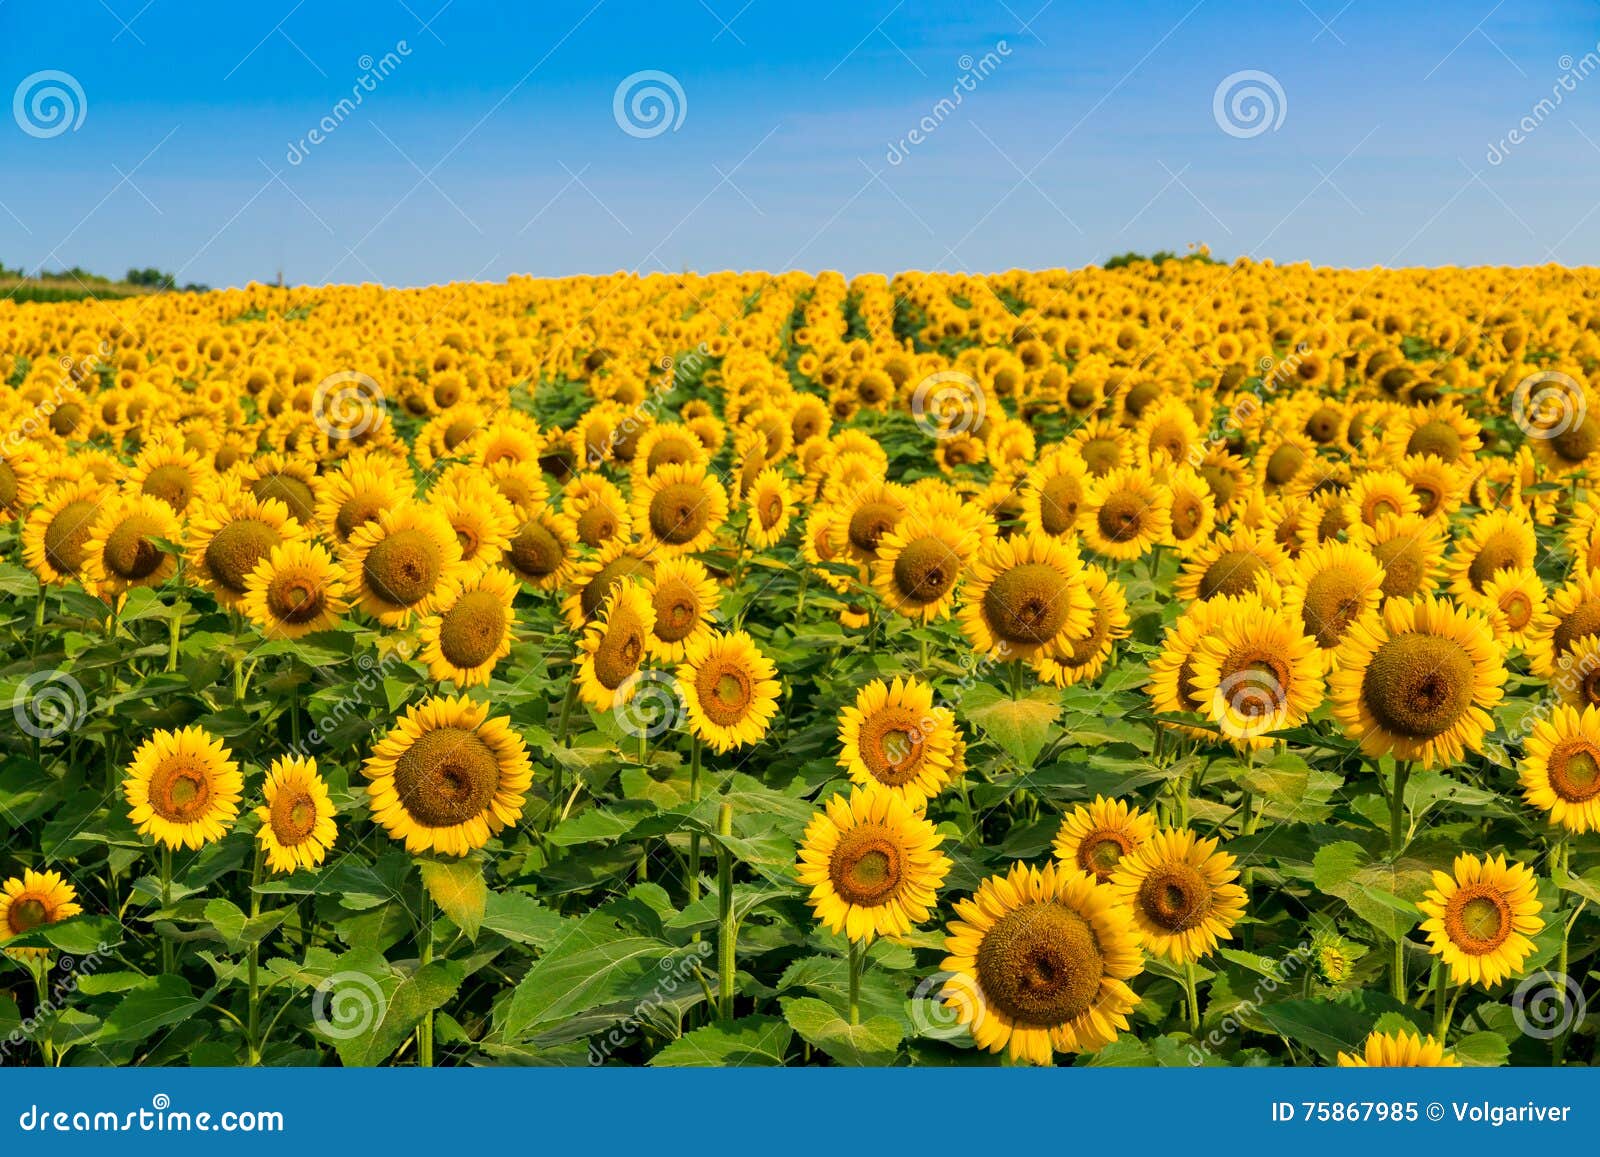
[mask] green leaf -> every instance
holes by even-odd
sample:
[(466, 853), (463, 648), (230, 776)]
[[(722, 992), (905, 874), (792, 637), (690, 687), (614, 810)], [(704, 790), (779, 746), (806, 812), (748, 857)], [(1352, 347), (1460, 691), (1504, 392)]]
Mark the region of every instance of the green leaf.
[(1426, 1028), (1420, 1014), (1383, 993), (1372, 990), (1359, 990), (1333, 1000), (1319, 998), (1290, 1000), (1251, 1008), (1242, 1006), (1235, 1015), (1253, 1030), (1278, 1034), (1299, 1046), (1309, 1047), (1329, 1064), (1335, 1063), (1339, 1051), (1355, 1053), (1382, 1015), (1400, 1011), (1419, 1029)]
[(123, 999), (105, 1018), (105, 1027), (100, 1037), (101, 1042), (126, 1041), (144, 1041), (160, 1030), (184, 1021), (204, 1009), (205, 1003), (195, 997), (187, 981), (177, 975), (165, 974), (152, 978), (144, 984), (127, 992)]
[(1502, 1067), (1509, 1057), (1510, 1046), (1504, 1036), (1492, 1031), (1481, 1031), (1464, 1037), (1456, 1042), (1451, 1051), (1464, 1066), (1483, 1067)]
[(56, 949), (73, 956), (82, 957), (96, 955), (122, 942), (122, 927), (115, 918), (107, 916), (81, 915), (47, 925), (42, 925), (7, 941), (7, 948), (35, 947)]
[(527, 894), (518, 892), (497, 893), (491, 892), (487, 895), (481, 927), (515, 942), (545, 950), (555, 941), (568, 921)]
[(641, 977), (649, 975), (674, 948), (661, 940), (639, 936), (618, 936), (614, 929), (607, 934), (595, 931), (599, 913), (584, 919), (578, 928), (529, 968), (509, 1001), (503, 1024), (505, 1035), (513, 1041), (529, 1039), (541, 1029), (623, 997)]
[(690, 1032), (665, 1046), (650, 1059), (649, 1065), (656, 1066), (770, 1067), (782, 1065), (793, 1034), (789, 1024), (776, 1016), (750, 1016), (724, 1024), (708, 1025)]
[(247, 917), (244, 912), (229, 900), (218, 898), (208, 901), (204, 909), (205, 918), (223, 938), (230, 951), (238, 951)]
[(458, 860), (422, 860), (419, 865), (423, 883), (439, 908), (470, 940), (475, 942), (484, 916), (488, 893), (481, 862), (475, 858)]
[(781, 1003), (787, 1023), (808, 1043), (824, 1052), (838, 1063), (853, 1066), (881, 1066), (893, 1063), (904, 1034), (899, 1023), (889, 1016), (875, 1016), (862, 1023), (853, 1025), (826, 1002), (812, 997), (785, 998)]
[(378, 1023), (370, 1033), (364, 1032), (337, 1041), (336, 1046), (344, 1065), (369, 1066), (377, 1065), (396, 1051), (426, 1015), (434, 1011), (451, 999), (460, 987), (465, 973), (460, 963), (450, 960), (434, 960), (402, 979), (387, 998)]
[(1031, 768), (1050, 738), (1050, 733), (1060, 713), (1059, 693), (1048, 687), (1036, 687), (1016, 701), (988, 684), (980, 684), (963, 694), (961, 708), (964, 717), (981, 729), (994, 743), (1025, 767)]

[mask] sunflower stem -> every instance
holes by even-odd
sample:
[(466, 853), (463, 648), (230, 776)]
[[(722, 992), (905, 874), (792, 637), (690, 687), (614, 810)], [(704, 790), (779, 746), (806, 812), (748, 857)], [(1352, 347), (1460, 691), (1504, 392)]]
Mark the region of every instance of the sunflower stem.
[[(248, 1063), (250, 1067), (259, 1066), (261, 1057), (259, 967), (259, 939), (250, 945), (247, 966), (248, 970), (247, 1043)], [(253, 854), (250, 884), (250, 917), (252, 921), (260, 915), (260, 898), (256, 888), (259, 883), (264, 852), (258, 845)]]
[(1020, 699), (1023, 680), (1023, 665), (1019, 660), (1010, 664), (1008, 669), (1010, 697), (1014, 702)]
[[(160, 855), (160, 894), (161, 908), (163, 912), (170, 907), (171, 897), (172, 865), (172, 855), (170, 846), (162, 843)], [(163, 974), (172, 974), (174, 970), (172, 941), (164, 935), (161, 939)]]
[[(432, 895), (424, 884), (421, 899), (419, 938), (419, 967), (424, 968), (432, 962), (434, 949), (433, 938), (434, 913)], [(428, 1012), (417, 1025), (418, 1065), (424, 1067), (434, 1067), (434, 1013)]]
[[(1405, 842), (1408, 827), (1405, 803), (1405, 794), (1411, 768), (1408, 761), (1396, 761), (1393, 783), (1390, 799), (1390, 844), (1391, 860), (1397, 863)], [(1396, 935), (1392, 967), (1392, 995), (1404, 1004), (1406, 991), (1405, 962), (1405, 937), (1403, 933)]]
[[(688, 901), (691, 906), (700, 899), (700, 884), (699, 871), (701, 848), (701, 838), (698, 830), (691, 830), (689, 837), (688, 864)], [(698, 804), (701, 797), (701, 745), (698, 737), (691, 735), (690, 772), (690, 784), (689, 789), (691, 805)], [(695, 932), (692, 936), (692, 942), (700, 943), (701, 933)]]
[[(718, 873), (719, 942), (718, 947), (718, 1014), (720, 1020), (731, 1020), (733, 1016), (736, 958), (736, 932), (732, 888), (732, 856), (725, 844), (719, 842), (717, 851)], [(717, 830), (718, 836), (727, 837), (732, 835), (732, 804), (724, 801), (719, 808)]]
[(1192, 961), (1186, 963), (1184, 967), (1184, 981), (1189, 1028), (1192, 1035), (1198, 1034), (1201, 1025), (1197, 991), (1197, 982), (1195, 965)]
[[(1565, 1025), (1568, 1019), (1568, 1007), (1567, 986), (1569, 962), (1569, 942), (1573, 921), (1563, 921), (1563, 931), (1557, 960), (1558, 984), (1560, 988), (1558, 1026)], [(1553, 873), (1559, 886), (1564, 885), (1567, 874), (1570, 848), (1564, 836), (1557, 844), (1552, 854), (1558, 865), (1559, 873)], [(1551, 1043), (1553, 1065), (1560, 1066), (1564, 1064), (1564, 1055), (1567, 1032), (1557, 1032)], [(1563, 887), (1558, 893), (1554, 916), (1554, 920), (1561, 921), (1566, 893)]]
[(183, 620), (182, 603), (174, 604), (169, 625), (169, 648), (167, 662), (165, 670), (170, 673), (178, 670), (178, 662)]
[(1442, 961), (1436, 961), (1433, 967), (1433, 979), (1435, 1014), (1435, 1036), (1442, 1046), (1445, 1041), (1453, 1004), (1447, 1000), (1449, 985), (1448, 973)]
[[(48, 979), (50, 960), (48, 955), (44, 955), (29, 963), (35, 981), (36, 1001), (34, 1013), (35, 1018), (44, 1019), (49, 1002)], [(53, 1026), (46, 1026), (40, 1035), (39, 1042), (42, 1060), (45, 1067), (55, 1067), (55, 1055), (52, 1037)]]
[(853, 939), (849, 944), (849, 976), (848, 1005), (849, 1021), (852, 1026), (860, 1023), (860, 990), (862, 973), (865, 960), (865, 949)]

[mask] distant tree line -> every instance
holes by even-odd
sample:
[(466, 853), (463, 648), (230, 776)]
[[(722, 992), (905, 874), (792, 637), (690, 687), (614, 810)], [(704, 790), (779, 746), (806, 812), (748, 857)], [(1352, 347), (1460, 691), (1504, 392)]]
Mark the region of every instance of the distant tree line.
[[(30, 277), (22, 267), (9, 268), (0, 260), (0, 279), (81, 282), (87, 284), (112, 285), (111, 279), (75, 266), (68, 269), (49, 271), (41, 269)], [(142, 269), (130, 268), (123, 279), (123, 285), (166, 291), (179, 289), (174, 275), (151, 267)], [(203, 292), (209, 289), (207, 285), (191, 282), (181, 286), (183, 292)]]

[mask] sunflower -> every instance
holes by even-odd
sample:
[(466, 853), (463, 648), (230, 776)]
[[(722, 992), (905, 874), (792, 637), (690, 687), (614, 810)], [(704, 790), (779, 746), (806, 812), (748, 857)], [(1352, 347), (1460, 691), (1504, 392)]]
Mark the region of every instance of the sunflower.
[(513, 605), (519, 586), (516, 576), (499, 567), (490, 567), (475, 575), (448, 580), (437, 601), (437, 609), (419, 623), (420, 658), (428, 667), (431, 679), (452, 681), (458, 689), (487, 684), (496, 664), (511, 652), (515, 619)]
[(1017, 863), (1007, 875), (985, 878), (974, 896), (955, 902), (955, 917), (947, 926), (943, 969), (951, 974), (940, 992), (945, 1005), (968, 1028), (978, 1046), (992, 1052), (1006, 1051), (1012, 1060), (1050, 1064), (1053, 1052), (1086, 1052), (1101, 1048), (1128, 1027), (1127, 1015), (1140, 1001), (1127, 982), (1143, 970), (1130, 911), (1088, 873), (1051, 862), (1041, 869)]
[(162, 547), (159, 540), (176, 541), (181, 537), (181, 523), (171, 507), (159, 498), (123, 493), (103, 503), (84, 541), (83, 581), (104, 597), (116, 597), (135, 587), (158, 587), (172, 577), (178, 566), (177, 556)]
[(1216, 523), (1216, 504), (1210, 487), (1199, 474), (1185, 467), (1172, 470), (1166, 483), (1170, 499), (1170, 526), (1167, 540), (1181, 557), (1188, 557), (1212, 539)]
[(424, 505), (408, 504), (381, 512), (376, 520), (359, 526), (342, 549), (341, 556), (347, 587), (358, 597), (360, 607), (386, 626), (404, 627), (414, 614), (431, 612), (445, 584), (461, 567), (461, 549), (454, 529), (442, 513)]
[(1157, 544), (1168, 539), (1171, 527), (1170, 494), (1160, 485), (1152, 481), (1144, 468), (1123, 467), (1095, 480), (1089, 486), (1078, 520), (1078, 529), (1084, 543), (1089, 549), (1108, 558), (1129, 560), (1141, 557)]
[(504, 717), (488, 719), (489, 705), (464, 698), (434, 698), (409, 708), (363, 764), (374, 820), (411, 853), (431, 851), (460, 857), (485, 844), (495, 834), (519, 821), (533, 772), (523, 741)]
[(577, 563), (567, 584), (567, 594), (562, 603), (562, 613), (571, 630), (579, 631), (598, 614), (613, 587), (623, 579), (633, 578), (645, 583), (653, 575), (655, 563), (645, 555), (642, 548), (614, 540), (594, 555)]
[(962, 629), (974, 649), (980, 653), (1001, 660), (1026, 660), (1046, 651), (1059, 651), (1093, 631), (1095, 604), (1086, 587), (1084, 564), (1074, 548), (1046, 536), (1027, 534), (1011, 539), (995, 540), (975, 558), (959, 612)]
[(142, 449), (129, 468), (128, 483), (130, 488), (166, 502), (177, 514), (182, 515), (208, 475), (199, 453), (184, 447), (180, 441), (162, 440)]
[(1532, 568), (1517, 568), (1498, 571), (1485, 585), (1482, 592), (1483, 605), (1496, 638), (1504, 648), (1526, 648), (1534, 625), (1546, 612), (1546, 585)]
[(1420, 928), (1428, 934), (1431, 954), (1441, 957), (1455, 984), (1477, 983), (1487, 988), (1520, 973), (1527, 957), (1535, 950), (1531, 939), (1543, 929), (1535, 877), (1525, 865), (1507, 862), (1504, 856), (1480, 858), (1464, 853), (1455, 858), (1452, 875), (1433, 871), (1434, 886), (1417, 905), (1425, 918)]
[(1579, 834), (1600, 829), (1600, 708), (1586, 706), (1581, 711), (1569, 705), (1559, 705), (1537, 722), (1527, 739), (1518, 772), (1526, 803), (1545, 812), (1552, 823)]
[(1173, 588), (1175, 596), (1187, 602), (1204, 601), (1219, 596), (1237, 596), (1263, 592), (1289, 579), (1291, 561), (1281, 546), (1261, 533), (1240, 526), (1229, 533), (1216, 536), (1188, 556)]
[(1415, 600), (1392, 599), (1351, 625), (1337, 653), (1329, 685), (1332, 715), (1373, 759), (1391, 753), (1396, 759), (1420, 761), (1427, 768), (1460, 761), (1467, 750), (1481, 751), (1483, 738), (1495, 726), (1489, 712), (1501, 701), (1506, 674), (1501, 651), (1484, 616), (1430, 596)]
[(652, 426), (639, 437), (631, 465), (634, 485), (649, 477), (665, 465), (703, 465), (708, 457), (705, 446), (692, 430), (680, 423), (664, 422)]
[(1400, 460), (1396, 469), (1407, 482), (1418, 501), (1417, 513), (1424, 518), (1437, 522), (1445, 522), (1460, 507), (1467, 493), (1467, 480), (1458, 464), (1446, 461), (1432, 454), (1410, 455)]
[(1479, 423), (1474, 420), (1453, 400), (1405, 410), (1385, 433), (1393, 456), (1432, 455), (1445, 462), (1470, 466), (1482, 447)]
[(1460, 1063), (1453, 1054), (1447, 1052), (1441, 1042), (1430, 1035), (1424, 1037), (1404, 1029), (1391, 1034), (1373, 1031), (1363, 1042), (1361, 1054), (1352, 1054), (1341, 1051), (1337, 1054), (1337, 1067), (1409, 1068), (1414, 1067), (1459, 1067)]
[(573, 538), (588, 547), (603, 547), (617, 540), (625, 541), (631, 536), (633, 524), (625, 498), (615, 485), (598, 474), (586, 473), (574, 477), (567, 485), (563, 493), (560, 518)]
[(176, 731), (158, 730), (135, 750), (125, 775), (123, 791), (130, 808), (129, 816), (141, 835), (148, 835), (169, 848), (189, 847), (192, 851), (222, 838), (237, 815), (244, 779), (223, 742), (196, 725)]
[(773, 662), (759, 651), (748, 634), (739, 632), (715, 634), (677, 670), (677, 678), (691, 732), (718, 753), (758, 742), (764, 737), (776, 712), (780, 687)]
[(1120, 860), (1140, 848), (1156, 831), (1155, 817), (1121, 800), (1108, 800), (1098, 794), (1092, 804), (1077, 806), (1064, 817), (1053, 842), (1054, 855), (1058, 860), (1093, 875), (1099, 884), (1108, 882)]
[(316, 515), (319, 485), (315, 465), (301, 458), (277, 453), (269, 453), (255, 457), (241, 467), (239, 473), (240, 480), (258, 499), (274, 498), (284, 503), (293, 517), (305, 527), (317, 528)]
[(1568, 665), (1569, 656), (1578, 642), (1600, 633), (1600, 572), (1589, 573), (1579, 569), (1568, 583), (1550, 595), (1545, 612), (1537, 616), (1526, 634), (1525, 649), (1534, 673), (1546, 678), (1552, 678)]
[(892, 791), (857, 787), (847, 797), (835, 793), (809, 823), (800, 847), (795, 877), (811, 890), (807, 901), (822, 924), (832, 932), (845, 934), (852, 942), (869, 943), (877, 936), (903, 936), (928, 919), (937, 902), (936, 894), (953, 863), (937, 849), (943, 838), (932, 824)]
[(57, 482), (46, 491), (43, 502), (26, 517), (21, 537), (24, 561), (43, 584), (64, 585), (80, 576), (87, 559), (87, 543), (102, 502), (109, 493), (106, 487), (90, 475), (78, 479)]
[(633, 520), (640, 531), (640, 541), (646, 548), (671, 554), (692, 553), (708, 549), (728, 515), (728, 497), (718, 479), (703, 465), (669, 465), (662, 467), (635, 490), (632, 505)]
[(254, 810), (260, 822), (257, 839), (271, 869), (277, 872), (292, 872), (299, 868), (315, 868), (323, 862), (337, 835), (335, 821), (337, 812), (313, 759), (295, 756), (284, 756), (274, 760), (267, 771), (264, 789), (264, 804)]
[(711, 637), (720, 599), (719, 588), (704, 565), (697, 560), (686, 556), (662, 559), (655, 564), (653, 575), (643, 582), (655, 612), (654, 624), (648, 642), (649, 657), (662, 662), (678, 663), (697, 650)]
[[(25, 869), (22, 875), (5, 880), (0, 886), (0, 944), (39, 928), (83, 913), (75, 889), (59, 872)], [(7, 955), (21, 959), (48, 957), (48, 948), (20, 948), (7, 950)]]
[(886, 605), (898, 613), (925, 623), (949, 617), (957, 583), (979, 546), (980, 539), (946, 517), (917, 510), (879, 538), (877, 556), (870, 568), (872, 585)]
[(524, 583), (536, 590), (554, 590), (565, 584), (577, 563), (577, 540), (565, 522), (549, 511), (541, 510), (523, 522), (510, 539), (502, 557), (502, 565), (509, 569)]
[(813, 507), (806, 520), (801, 541), (801, 553), (814, 572), (834, 591), (842, 594), (850, 590), (853, 584), (843, 571), (854, 570), (845, 554), (845, 541), (847, 522), (842, 511), (832, 505), (820, 504)]
[(1416, 491), (1406, 476), (1395, 470), (1373, 470), (1364, 472), (1354, 479), (1342, 500), (1345, 504), (1347, 523), (1358, 523), (1374, 528), (1382, 517), (1421, 514), (1421, 503)]
[(1451, 594), (1466, 605), (1481, 606), (1484, 587), (1500, 571), (1530, 568), (1535, 561), (1537, 546), (1534, 526), (1522, 515), (1496, 509), (1476, 517), (1469, 526), (1466, 538), (1459, 542), (1447, 562)]
[(857, 785), (885, 787), (902, 796), (911, 807), (920, 811), (928, 800), (939, 794), (961, 770), (961, 739), (950, 709), (934, 705), (932, 687), (920, 681), (896, 677), (890, 684), (875, 679), (860, 690), (853, 705), (840, 710), (838, 736), (841, 747), (837, 762)]
[(1132, 912), (1133, 924), (1145, 950), (1174, 964), (1193, 963), (1211, 952), (1221, 940), (1231, 938), (1231, 929), (1243, 915), (1247, 896), (1235, 881), (1239, 874), (1231, 854), (1218, 850), (1218, 839), (1199, 839), (1194, 832), (1184, 829), (1158, 831), (1137, 849), (1120, 859), (1112, 875), (1109, 891)]
[(1201, 711), (1238, 747), (1260, 749), (1272, 745), (1271, 734), (1303, 723), (1323, 700), (1322, 662), (1315, 640), (1304, 633), (1297, 618), (1284, 609), (1271, 608), (1250, 600), (1242, 600), (1198, 642), (1192, 665), (1193, 696)]
[[(1150, 665), (1151, 680), (1146, 689), (1154, 710), (1161, 714), (1193, 714), (1201, 711), (1194, 675), (1194, 665), (1201, 643), (1225, 620), (1247, 605), (1258, 605), (1257, 601), (1219, 597), (1209, 601), (1191, 604), (1164, 634), (1158, 656)], [(1166, 724), (1187, 737), (1207, 742), (1216, 740), (1214, 732), (1178, 723)]]
[(1063, 451), (1056, 451), (1032, 468), (1026, 475), (1021, 493), (1022, 520), (1029, 531), (1053, 538), (1072, 538), (1076, 535), (1079, 516), (1089, 488), (1088, 473), (1079, 459)]
[(275, 547), (247, 578), (245, 592), (237, 607), (269, 637), (292, 639), (333, 628), (348, 608), (341, 572), (328, 550), (319, 543), (292, 540)]
[(1096, 678), (1104, 669), (1114, 650), (1116, 642), (1127, 637), (1130, 623), (1123, 587), (1097, 565), (1084, 564), (1084, 586), (1094, 606), (1092, 623), (1088, 634), (1052, 651), (1036, 654), (1032, 664), (1042, 680), (1057, 686), (1069, 686)]
[(778, 469), (767, 468), (760, 473), (743, 499), (750, 516), (748, 539), (755, 547), (764, 549), (776, 545), (786, 537), (795, 514), (796, 498), (793, 486)]
[(190, 569), (225, 608), (236, 608), (243, 601), (249, 576), (275, 547), (287, 541), (299, 541), (307, 537), (300, 524), (289, 515), (288, 508), (276, 498), (260, 499), (238, 486), (224, 484), (214, 494), (196, 501), (186, 529), (186, 552)]
[(1313, 638), (1325, 669), (1330, 667), (1350, 624), (1381, 604), (1383, 573), (1374, 557), (1360, 547), (1331, 540), (1302, 552), (1292, 563), (1290, 581), (1283, 587), (1283, 607), (1301, 627), (1303, 633)]
[(1360, 524), (1352, 525), (1349, 541), (1371, 553), (1378, 563), (1383, 576), (1380, 589), (1385, 598), (1414, 598), (1434, 592), (1441, 576), (1441, 561), (1445, 548), (1444, 532), (1439, 525), (1418, 514), (1400, 516), (1381, 515), (1375, 528)]
[(482, 476), (466, 473), (469, 467), (462, 467), (429, 492), (428, 505), (439, 511), (453, 528), (461, 553), (462, 566), (468, 570), (478, 572), (497, 565), (510, 545), (511, 538), (523, 524), (511, 502)]
[(381, 512), (399, 507), (407, 499), (407, 490), (395, 475), (390, 472), (368, 466), (342, 469), (324, 478), (317, 493), (316, 522), (340, 544), (346, 543), (357, 529), (376, 520)]
[(655, 622), (655, 612), (648, 592), (638, 580), (624, 579), (613, 586), (599, 614), (587, 626), (580, 642), (581, 657), (576, 674), (581, 700), (600, 711), (613, 710), (632, 699), (635, 677), (646, 657)]

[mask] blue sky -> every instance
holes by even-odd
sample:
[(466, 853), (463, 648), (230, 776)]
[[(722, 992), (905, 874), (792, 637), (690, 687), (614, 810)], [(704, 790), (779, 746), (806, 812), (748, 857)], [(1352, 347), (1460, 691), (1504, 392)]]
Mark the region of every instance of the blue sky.
[[(0, 1), (0, 98), (44, 70), (68, 73), (82, 94), (82, 123), (54, 135), (27, 108), (0, 124), (0, 261), (11, 267), (79, 265), (102, 272), (152, 264), (216, 286), (285, 274), (291, 282), (376, 281), (398, 285), (626, 269), (993, 269), (1091, 264), (1115, 252), (1209, 243), (1215, 253), (1351, 266), (1600, 261), (1600, 73), (1572, 79), (1600, 60), (1600, 12), (1580, 0), (1302, 0), (1097, 4), (1058, 0), (863, 0), (782, 6), (774, 0), (374, 0), (333, 5), (307, 0), (216, 6), (165, 0)], [(625, 132), (613, 112), (619, 83), (643, 70), (669, 74), (682, 120), (656, 136)], [(1246, 70), (1269, 75), (1274, 128), (1218, 124), (1213, 102), (1223, 79)], [(329, 116), (336, 127), (307, 148), (309, 132)], [(335, 111), (368, 76), (359, 107)], [(1508, 133), (1527, 117), (1534, 128), (1507, 148)]]

